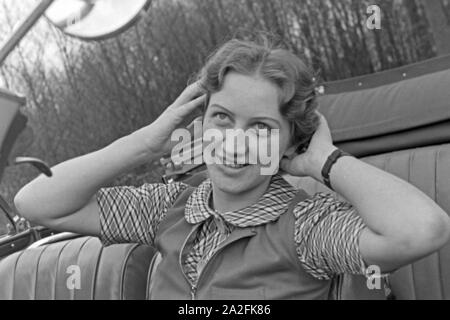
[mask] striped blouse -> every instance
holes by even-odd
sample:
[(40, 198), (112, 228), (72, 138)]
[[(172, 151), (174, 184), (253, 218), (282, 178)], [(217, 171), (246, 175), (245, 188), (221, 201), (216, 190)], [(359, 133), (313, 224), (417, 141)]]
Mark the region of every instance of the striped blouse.
[[(295, 225), (294, 241), (299, 261), (307, 272), (316, 278), (326, 280), (343, 273), (365, 274), (365, 264), (360, 253), (358, 242), (361, 230), (366, 226), (351, 204), (336, 199), (333, 195), (319, 192), (299, 203), (294, 207)], [(234, 212), (218, 213), (209, 206), (212, 188), (209, 178), (196, 188), (187, 201), (185, 209), (185, 218), (189, 224), (202, 224), (194, 238), (193, 245), (183, 264), (184, 271), (191, 283), (195, 284), (202, 269), (218, 247), (228, 237), (235, 227), (250, 227), (272, 222), (287, 210), (290, 200), (296, 195), (296, 190), (279, 175), (274, 175), (268, 189), (262, 197), (254, 204)], [(180, 193), (189, 186), (181, 182), (166, 184), (145, 184), (139, 187), (120, 186), (100, 189), (96, 196), (100, 208), (101, 240), (104, 245), (132, 242), (153, 245), (159, 224)]]

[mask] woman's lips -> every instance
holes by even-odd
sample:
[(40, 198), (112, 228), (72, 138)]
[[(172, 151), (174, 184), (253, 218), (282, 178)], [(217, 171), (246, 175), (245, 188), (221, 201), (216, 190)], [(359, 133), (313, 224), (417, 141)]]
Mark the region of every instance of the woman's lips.
[(217, 166), (226, 174), (229, 175), (241, 175), (243, 171), (252, 166), (248, 164), (243, 165), (241, 164), (222, 164)]
[(223, 164), (224, 166), (235, 169), (238, 169), (248, 166), (248, 164)]

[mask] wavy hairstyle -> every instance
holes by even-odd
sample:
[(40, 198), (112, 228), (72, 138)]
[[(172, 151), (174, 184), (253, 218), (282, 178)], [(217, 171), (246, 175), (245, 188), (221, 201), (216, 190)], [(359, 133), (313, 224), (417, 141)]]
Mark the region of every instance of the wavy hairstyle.
[(294, 145), (298, 144), (297, 152), (301, 153), (307, 146), (319, 123), (319, 117), (316, 112), (318, 105), (316, 93), (316, 82), (314, 72), (297, 56), (288, 50), (274, 44), (264, 36), (260, 42), (235, 39), (227, 41), (209, 56), (204, 66), (196, 76), (207, 95), (204, 112), (209, 104), (209, 99), (212, 93), (220, 91), (227, 73), (233, 71), (245, 75), (258, 75), (276, 85), (280, 90), (280, 113), (291, 123), (291, 143)]

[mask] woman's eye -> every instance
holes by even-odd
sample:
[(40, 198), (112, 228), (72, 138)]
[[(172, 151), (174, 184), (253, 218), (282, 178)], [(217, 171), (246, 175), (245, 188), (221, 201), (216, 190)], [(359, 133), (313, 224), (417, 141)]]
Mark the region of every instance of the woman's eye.
[(223, 121), (224, 120), (228, 119), (228, 115), (224, 113), (218, 112), (220, 113), (216, 113), (214, 116), (218, 119)]
[(256, 126), (255, 127), (258, 131), (261, 130), (265, 130), (270, 131), (271, 128), (266, 124), (264, 123), (258, 123), (254, 125)]

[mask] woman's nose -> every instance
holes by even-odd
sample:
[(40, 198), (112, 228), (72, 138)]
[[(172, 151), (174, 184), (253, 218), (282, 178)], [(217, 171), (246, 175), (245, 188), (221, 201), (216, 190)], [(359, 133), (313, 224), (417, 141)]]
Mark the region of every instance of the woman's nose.
[(242, 164), (249, 163), (249, 153), (253, 153), (250, 151), (256, 148), (253, 147), (257, 146), (257, 142), (256, 135), (252, 132), (248, 130), (245, 130), (241, 127), (236, 127), (230, 130), (227, 130), (224, 137), (224, 150), (226, 155), (228, 159), (232, 159), (236, 162)]

